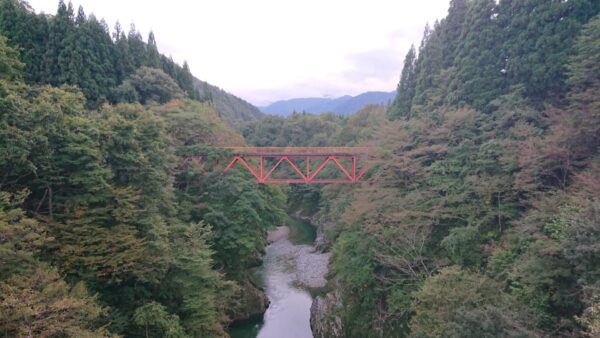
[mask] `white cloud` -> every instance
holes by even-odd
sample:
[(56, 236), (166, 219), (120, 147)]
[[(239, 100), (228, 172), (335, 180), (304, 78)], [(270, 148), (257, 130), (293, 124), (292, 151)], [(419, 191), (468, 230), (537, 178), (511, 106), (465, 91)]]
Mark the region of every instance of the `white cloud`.
[[(303, 0), (287, 1), (283, 0), (139, 1), (115, 0), (73, 0), (75, 9), (82, 4), (87, 14), (93, 13), (99, 18), (105, 18), (111, 28), (118, 19), (126, 30), (133, 21), (144, 36), (152, 29), (156, 36), (160, 50), (180, 63), (187, 59), (193, 73), (198, 77), (257, 104), (294, 97), (353, 94), (371, 90), (393, 90), (398, 80), (404, 56), (411, 43), (418, 44), (425, 24), (445, 16), (449, 0)], [(55, 14), (58, 0), (28, 0), (37, 11)]]

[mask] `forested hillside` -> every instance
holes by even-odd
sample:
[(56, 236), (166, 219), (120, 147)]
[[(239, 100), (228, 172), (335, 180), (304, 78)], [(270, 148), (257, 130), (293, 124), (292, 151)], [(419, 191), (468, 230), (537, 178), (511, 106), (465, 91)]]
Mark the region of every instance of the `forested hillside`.
[[(81, 6), (76, 13), (71, 4), (66, 4), (61, 0), (55, 16), (36, 14), (26, 1), (16, 0), (1, 0), (0, 5), (0, 33), (8, 38), (8, 44), (19, 49), (25, 66), (23, 80), (30, 84), (71, 85), (79, 87), (86, 98), (86, 108), (96, 108), (107, 102), (112, 103), (146, 101), (144, 91), (150, 90), (152, 85), (144, 82), (162, 81), (165, 77), (160, 73), (165, 72), (189, 98), (212, 102), (228, 124), (239, 128), (240, 124), (262, 116), (258, 109), (250, 104), (205, 82), (197, 80), (191, 73), (186, 61), (181, 67), (170, 58), (158, 52), (155, 36), (151, 31), (145, 42), (133, 23), (127, 32), (117, 23), (111, 34), (105, 20), (100, 20), (93, 15), (87, 16)], [(139, 72), (142, 67), (158, 69), (163, 72)], [(162, 103), (171, 98), (163, 97), (155, 97)]]
[[(209, 146), (244, 145), (243, 137), (223, 120), (213, 105), (195, 90), (187, 65), (180, 67), (157, 52), (152, 37), (146, 45), (132, 28), (127, 38), (122, 32), (111, 38), (106, 27), (93, 17), (86, 17), (81, 9), (76, 17), (70, 7), (61, 2), (56, 16), (34, 15), (24, 1), (0, 0), (0, 34), (0, 52), (0, 337), (217, 337), (226, 336), (225, 328), (231, 321), (264, 311), (266, 299), (248, 280), (247, 271), (260, 260), (268, 229), (282, 221), (285, 197), (278, 187), (259, 186), (236, 169), (226, 176), (211, 172), (204, 166), (181, 166), (181, 155), (194, 153)], [(113, 52), (130, 52), (129, 57), (114, 58)], [(131, 60), (123, 70), (116, 61)]]
[(220, 116), (231, 126), (239, 130), (241, 130), (247, 123), (261, 119), (264, 115), (258, 108), (243, 100), (233, 95), (228, 93), (221, 89), (206, 82), (194, 78), (194, 84), (199, 91), (206, 97), (210, 99), (213, 103)]
[(368, 181), (357, 187), (326, 186), (319, 192), (320, 210), (314, 217), (321, 223), (333, 254), (331, 290), (322, 299), (325, 313), (313, 313), (319, 326), (316, 337), (597, 337), (600, 333), (599, 301), (600, 183), (600, 30), (599, 1), (566, 1), (452, 0), (447, 17), (426, 29), (419, 50), (412, 49), (407, 55), (396, 98), (388, 112), (391, 122), (380, 124), (370, 142), (379, 150)]

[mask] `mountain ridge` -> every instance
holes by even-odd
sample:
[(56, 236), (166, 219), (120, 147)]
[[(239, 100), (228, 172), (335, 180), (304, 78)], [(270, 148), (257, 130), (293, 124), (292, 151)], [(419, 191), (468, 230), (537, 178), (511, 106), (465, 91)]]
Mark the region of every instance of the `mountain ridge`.
[(346, 95), (335, 98), (295, 98), (284, 100), (274, 102), (267, 106), (259, 107), (260, 111), (265, 114), (276, 115), (285, 117), (297, 112), (304, 112), (314, 114), (329, 112), (340, 115), (350, 115), (355, 113), (368, 104), (386, 104), (394, 99), (396, 92), (369, 91), (355, 96)]

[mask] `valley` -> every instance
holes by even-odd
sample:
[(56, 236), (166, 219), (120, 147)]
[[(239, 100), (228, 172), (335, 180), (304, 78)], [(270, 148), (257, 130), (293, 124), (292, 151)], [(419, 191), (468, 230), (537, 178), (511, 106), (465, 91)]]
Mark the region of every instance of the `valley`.
[[(338, 338), (347, 337), (599, 337), (600, 325), (600, 2), (593, 0), (458, 0), (444, 1), (445, 17), (426, 25), (419, 45), (407, 43), (400, 73), (396, 91), (388, 93), (377, 87), (350, 91), (364, 94), (329, 99), (273, 90), (273, 97), (307, 97), (278, 101), (262, 109), (192, 74), (192, 68), (161, 51), (152, 30), (145, 39), (133, 23), (127, 30), (61, 0), (52, 15), (37, 11), (25, 0), (0, 0), (0, 337)], [(327, 157), (314, 162), (285, 156), (231, 160), (242, 147), (350, 147), (373, 150), (360, 164), (369, 168), (361, 178), (349, 174), (353, 160)], [(356, 72), (338, 77), (326, 72), (315, 88), (331, 82), (337, 93), (346, 80), (363, 74), (367, 83), (385, 83), (369, 76), (387, 71), (386, 54), (354, 63), (356, 50), (345, 59)], [(226, 32), (233, 17), (222, 15), (223, 25), (201, 34), (223, 34), (223, 44), (254, 50), (256, 46), (234, 39), (241, 34), (255, 42), (278, 36), (272, 26), (258, 35)], [(238, 79), (263, 91), (269, 75), (280, 76), (280, 64), (273, 64), (260, 79)], [(224, 46), (198, 42), (198, 32), (180, 32), (208, 52)], [(236, 70), (231, 54), (223, 53), (223, 63)], [(386, 15), (361, 26), (366, 33)], [(367, 10), (345, 3), (349, 12)], [(327, 40), (340, 49), (344, 39)], [(295, 174), (306, 183), (288, 183)], [(204, 3), (207, 22), (213, 8)], [(321, 181), (309, 180), (317, 168)], [(323, 65), (330, 61), (323, 45)], [(396, 31), (394, 41), (407, 41)], [(350, 40), (358, 45), (361, 37), (355, 34)], [(418, 11), (415, 3), (402, 8)], [(259, 175), (248, 168), (264, 168)]]

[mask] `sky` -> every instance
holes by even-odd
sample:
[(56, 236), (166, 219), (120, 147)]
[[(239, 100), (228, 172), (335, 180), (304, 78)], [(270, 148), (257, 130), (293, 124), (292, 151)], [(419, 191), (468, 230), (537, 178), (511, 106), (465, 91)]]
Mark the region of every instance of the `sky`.
[[(303, 97), (338, 97), (344, 95), (355, 95), (368, 91), (391, 91), (396, 88), (404, 58), (411, 44), (418, 46), (426, 23), (431, 23), (446, 16), (449, 0), (204, 0), (135, 1), (131, 0), (72, 0), (75, 10), (81, 5), (87, 14), (93, 13), (99, 19), (104, 18), (112, 30), (117, 19), (126, 30), (133, 22), (146, 40), (150, 30), (154, 32), (161, 53), (170, 56), (181, 65), (186, 59), (195, 76), (259, 106), (279, 100)], [(36, 11), (55, 14), (58, 0), (27, 0)]]

